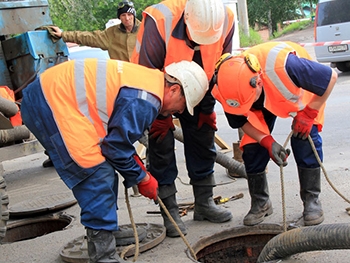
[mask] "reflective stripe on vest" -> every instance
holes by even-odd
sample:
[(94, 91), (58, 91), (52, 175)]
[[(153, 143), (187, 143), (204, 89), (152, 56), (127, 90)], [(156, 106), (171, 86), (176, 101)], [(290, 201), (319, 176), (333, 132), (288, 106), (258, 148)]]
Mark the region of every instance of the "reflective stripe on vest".
[(64, 142), (65, 146), (73, 160), (82, 167), (89, 168), (103, 162), (105, 159), (102, 155), (99, 145), (106, 134), (108, 120), (113, 110), (115, 101), (121, 87), (127, 87), (139, 89), (138, 96), (150, 102), (159, 109), (164, 95), (164, 74), (158, 70), (146, 68), (136, 64), (113, 60), (108, 60), (86, 59), (84, 60), (74, 60), (63, 63), (49, 69), (41, 74), (40, 79), (43, 93), (53, 114), (54, 118)]
[[(291, 116), (300, 110), (304, 108), (306, 104), (310, 101), (314, 94), (296, 86), (289, 77), (286, 71), (285, 66), (288, 54), (295, 53), (300, 57), (310, 59), (312, 59), (304, 48), (295, 43), (289, 42), (282, 43), (280, 42), (269, 42), (253, 47), (247, 51), (257, 56), (263, 70), (262, 76), (264, 85), (265, 99), (264, 107), (277, 116), (285, 118)], [(264, 133), (268, 134), (268, 128), (265, 121), (260, 121), (255, 115), (260, 115), (253, 112), (249, 112), (244, 116), (247, 116), (250, 123), (257, 129)], [(319, 111), (319, 113), (314, 122), (320, 132), (322, 129), (324, 118), (324, 113), (325, 103)], [(256, 141), (247, 135), (243, 135), (241, 142), (240, 147), (250, 143), (256, 143)]]

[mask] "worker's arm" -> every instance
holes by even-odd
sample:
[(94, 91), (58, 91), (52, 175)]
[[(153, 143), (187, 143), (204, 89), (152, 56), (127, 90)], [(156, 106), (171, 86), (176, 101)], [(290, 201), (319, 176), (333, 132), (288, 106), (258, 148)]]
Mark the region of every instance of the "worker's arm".
[(134, 147), (134, 143), (143, 136), (144, 131), (147, 129), (154, 120), (158, 114), (160, 103), (154, 96), (149, 94), (148, 96), (152, 96), (152, 102), (138, 97), (138, 90), (134, 89), (122, 88), (115, 103), (114, 109), (110, 117), (108, 124), (108, 129), (107, 134), (103, 140), (101, 147), (102, 153), (110, 164), (125, 178), (124, 184), (127, 188), (137, 184), (145, 178), (146, 173), (136, 162), (134, 158), (136, 151)]
[(100, 48), (104, 50), (108, 50), (109, 44), (109, 40), (108, 35), (106, 30), (102, 31), (98, 30), (90, 32), (88, 31), (63, 31), (57, 27), (55, 26), (51, 26), (54, 32), (52, 33), (55, 35), (62, 38), (64, 42), (71, 42), (87, 46)]
[(138, 64), (151, 68), (155, 68), (163, 71), (165, 61), (166, 51), (165, 43), (160, 35), (154, 20), (151, 17), (147, 16), (144, 19), (144, 32), (142, 37), (142, 41), (139, 54), (139, 59)]

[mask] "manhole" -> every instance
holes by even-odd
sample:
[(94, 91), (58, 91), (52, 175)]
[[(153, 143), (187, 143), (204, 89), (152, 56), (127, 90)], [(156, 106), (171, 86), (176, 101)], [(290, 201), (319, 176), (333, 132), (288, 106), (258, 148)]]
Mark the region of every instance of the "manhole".
[[(71, 241), (60, 249), (60, 253), (62, 260), (66, 262), (77, 263), (89, 263), (89, 258), (87, 248), (87, 240), (85, 234)], [(146, 236), (139, 244), (139, 251), (140, 253), (150, 249), (156, 246), (161, 243), (164, 239), (166, 235), (166, 230), (164, 226), (159, 224), (152, 224), (143, 223), (139, 224), (135, 224), (137, 228), (143, 228), (147, 231)], [(129, 246), (117, 246), (116, 249), (118, 254), (122, 254), (126, 257), (130, 257), (134, 255), (135, 251), (134, 247), (130, 248)], [(120, 227), (128, 228), (132, 228), (132, 225), (121, 225)]]
[(5, 237), (3, 238), (2, 243), (11, 243), (19, 241), (32, 239), (41, 236), (57, 231), (63, 230), (67, 228), (71, 223), (73, 221), (73, 217), (66, 214), (59, 213), (61, 214), (55, 214), (34, 218), (17, 220), (7, 224), (7, 228)]
[(204, 238), (200, 240), (195, 244), (192, 247), (198, 261), (196, 261), (190, 251), (187, 249), (186, 253), (191, 260), (195, 262), (212, 263), (220, 262), (221, 263), (256, 263), (260, 253), (266, 244), (275, 236), (282, 232), (282, 228), (280, 225), (268, 224), (261, 224), (256, 226), (246, 227), (237, 227), (226, 230)]
[(76, 200), (71, 192), (60, 192), (62, 193), (57, 193), (49, 195), (44, 196), (40, 196), (35, 198), (14, 204), (9, 206), (10, 217), (21, 217), (36, 216), (42, 214), (59, 210), (69, 207), (77, 203)]

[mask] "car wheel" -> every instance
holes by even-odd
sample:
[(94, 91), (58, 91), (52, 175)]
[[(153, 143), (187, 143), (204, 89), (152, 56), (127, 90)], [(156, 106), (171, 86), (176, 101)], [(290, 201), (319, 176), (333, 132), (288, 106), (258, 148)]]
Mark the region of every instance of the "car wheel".
[(346, 61), (348, 62), (338, 62), (337, 61), (336, 66), (339, 71), (346, 72), (350, 71), (350, 61)]

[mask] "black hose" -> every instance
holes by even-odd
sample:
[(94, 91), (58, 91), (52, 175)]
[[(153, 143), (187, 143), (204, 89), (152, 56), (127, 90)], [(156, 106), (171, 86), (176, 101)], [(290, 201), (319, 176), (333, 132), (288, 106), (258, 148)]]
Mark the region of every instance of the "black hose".
[(350, 249), (350, 224), (324, 224), (322, 225), (299, 228), (287, 231), (280, 234), (271, 239), (265, 246), (258, 257), (257, 263), (266, 262), (287, 257), (299, 253), (311, 251), (322, 250)]

